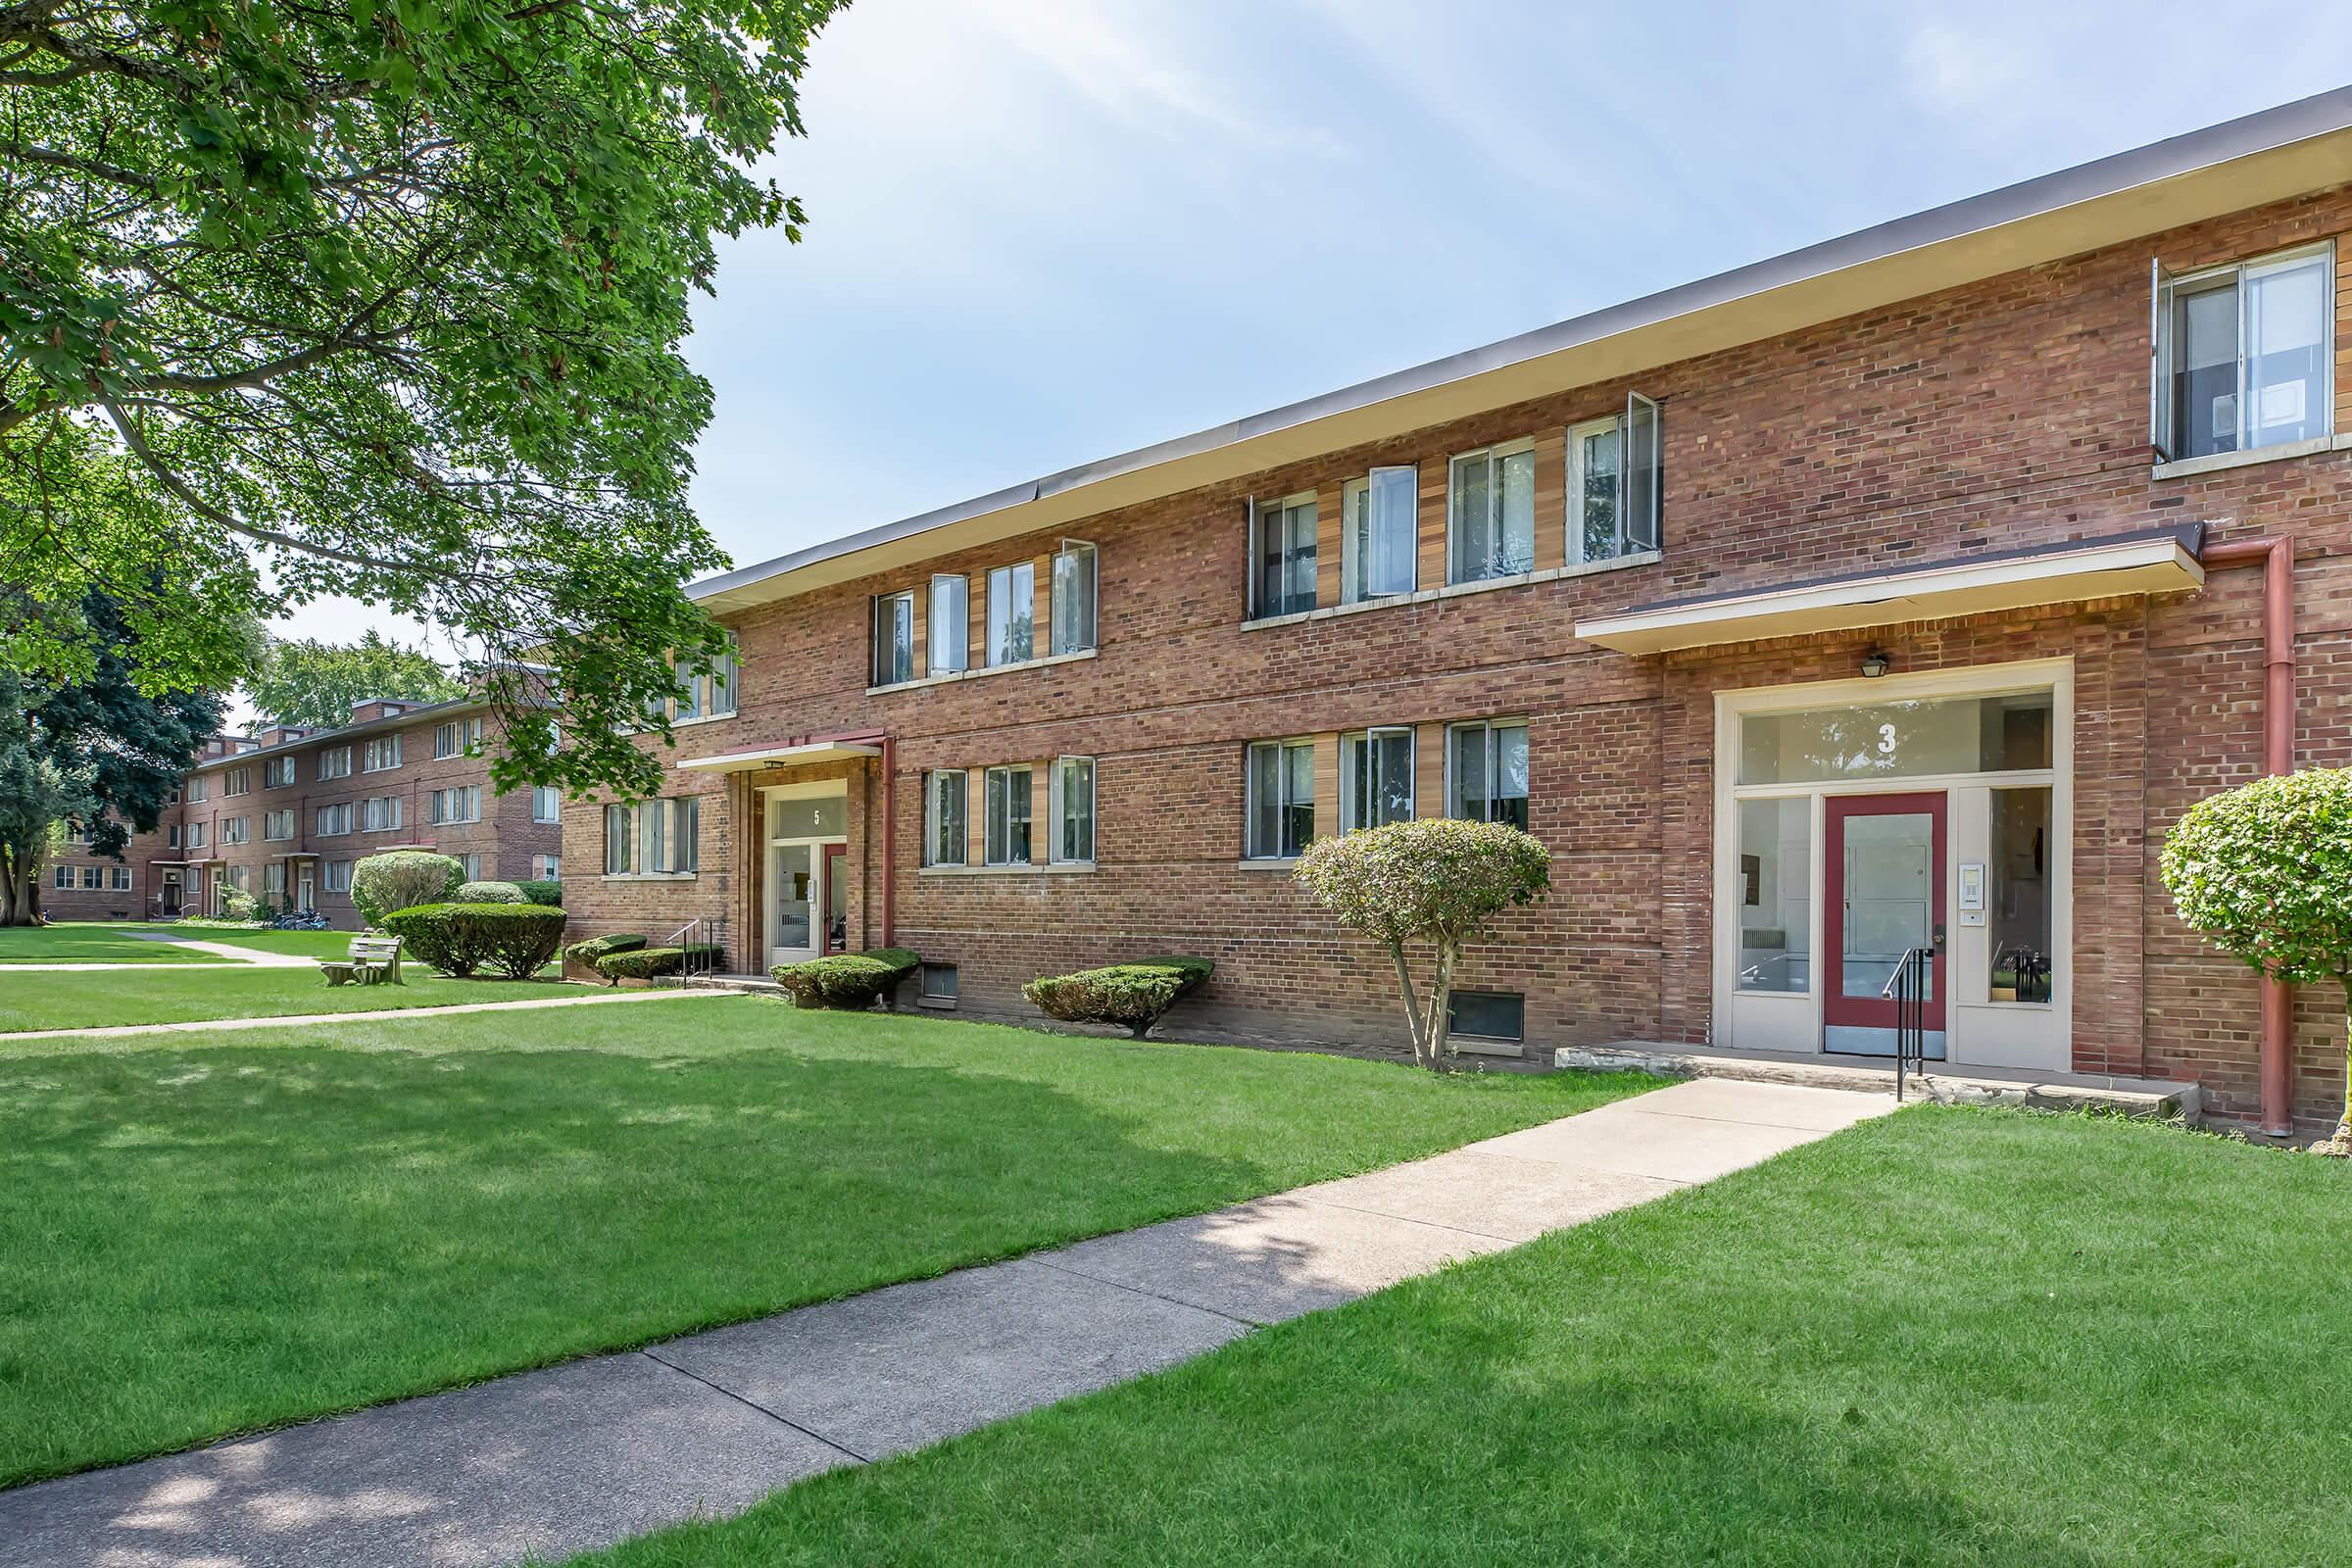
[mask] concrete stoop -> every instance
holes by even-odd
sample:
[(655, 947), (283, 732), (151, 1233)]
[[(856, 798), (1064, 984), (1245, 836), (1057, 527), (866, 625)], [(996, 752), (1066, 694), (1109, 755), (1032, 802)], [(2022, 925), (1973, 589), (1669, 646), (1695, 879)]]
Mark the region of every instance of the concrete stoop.
[[(2130, 1077), (1975, 1067), (1956, 1069), (1931, 1062), (1926, 1072), (1908, 1076), (1905, 1096), (1943, 1103), (1991, 1104), (2053, 1110), (2097, 1110), (2139, 1118), (2198, 1123), (2204, 1105), (2200, 1085)], [(1892, 1062), (1831, 1058), (1808, 1054), (1730, 1051), (1622, 1041), (1603, 1046), (1560, 1048), (1553, 1054), (1555, 1068), (1590, 1071), (1642, 1071), (1664, 1076), (1725, 1079), (1892, 1094), (1895, 1076)]]
[(774, 996), (783, 996), (782, 988), (769, 976), (731, 974), (710, 974), (686, 977), (675, 982), (680, 989)]

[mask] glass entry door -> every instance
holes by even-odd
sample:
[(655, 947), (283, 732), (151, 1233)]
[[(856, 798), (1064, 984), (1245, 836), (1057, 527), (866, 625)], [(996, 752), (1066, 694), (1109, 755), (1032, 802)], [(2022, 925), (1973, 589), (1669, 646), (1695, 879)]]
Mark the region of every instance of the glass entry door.
[(1914, 947), (1932, 950), (1925, 1021), (1927, 1057), (1943, 1058), (1947, 994), (1944, 930), (1947, 795), (1940, 792), (1881, 796), (1833, 796), (1826, 800), (1824, 1051), (1846, 1054), (1891, 1056), (1895, 1049), (1896, 1004), (1886, 993), (1905, 954)]
[(799, 962), (818, 956), (818, 934), (815, 919), (820, 903), (821, 846), (806, 842), (775, 844), (770, 847), (766, 879), (769, 899), (768, 937), (770, 965)]

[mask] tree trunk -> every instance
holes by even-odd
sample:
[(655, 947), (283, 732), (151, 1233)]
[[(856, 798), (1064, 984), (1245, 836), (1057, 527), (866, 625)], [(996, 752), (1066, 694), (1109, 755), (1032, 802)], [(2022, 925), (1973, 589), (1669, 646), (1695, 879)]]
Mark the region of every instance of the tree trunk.
[(1435, 1054), (1424, 1021), (1424, 1015), (1401, 943), (1391, 943), (1389, 950), (1399, 983), (1409, 1021), (1415, 1061), (1417, 1065), (1432, 1067), (1436, 1066)]
[(1454, 1054), (1450, 1046), (1449, 1025), (1449, 1002), (1453, 975), (1459, 959), (1459, 944), (1443, 941), (1438, 948), (1437, 968), (1428, 1022), (1432, 1033), (1432, 1064), (1442, 1061), (1448, 1066), (1453, 1065)]

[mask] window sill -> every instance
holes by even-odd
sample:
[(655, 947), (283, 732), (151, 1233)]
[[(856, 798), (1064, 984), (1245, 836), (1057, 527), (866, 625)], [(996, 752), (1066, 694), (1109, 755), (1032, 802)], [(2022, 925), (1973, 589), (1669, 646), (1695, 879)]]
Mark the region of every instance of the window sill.
[(1517, 1057), (1524, 1054), (1524, 1042), (1499, 1040), (1489, 1037), (1462, 1037), (1448, 1036), (1446, 1042), (1449, 1052), (1465, 1054)]
[(923, 865), (918, 868), (918, 876), (967, 876), (1093, 873), (1097, 868), (1096, 862), (1063, 861), (967, 865), (942, 864)]
[(915, 1004), (919, 1007), (934, 1010), (956, 1010), (956, 1001), (953, 998), (918, 997)]
[(1076, 662), (1097, 658), (1099, 649), (1087, 649), (1071, 653), (1036, 658), (1015, 663), (991, 665), (925, 676), (906, 681), (868, 686), (865, 693), (870, 696), (924, 689), (979, 678)]
[(688, 718), (671, 718), (670, 727), (672, 731), (732, 719), (739, 716), (737, 712), (730, 711), (722, 713), (710, 713)]
[(602, 873), (599, 880), (606, 882), (632, 882), (680, 883), (697, 881), (699, 877), (699, 872), (655, 872), (651, 873)]
[(1294, 869), (1298, 862), (1297, 858), (1249, 858), (1239, 861), (1236, 868), (1247, 871), (1259, 871), (1288, 873)]
[(1406, 605), (1434, 603), (1465, 596), (1635, 568), (1663, 561), (1663, 551), (1646, 551), (1599, 562), (1587, 563), (1378, 598), (1277, 616), (1243, 621), (1240, 628), (1248, 631), (1294, 625)]
[(2186, 477), (2275, 462), (2286, 461), (2337, 451), (2352, 451), (2352, 431), (2299, 442), (2155, 464), (2151, 469), (2151, 478), (2158, 480)]

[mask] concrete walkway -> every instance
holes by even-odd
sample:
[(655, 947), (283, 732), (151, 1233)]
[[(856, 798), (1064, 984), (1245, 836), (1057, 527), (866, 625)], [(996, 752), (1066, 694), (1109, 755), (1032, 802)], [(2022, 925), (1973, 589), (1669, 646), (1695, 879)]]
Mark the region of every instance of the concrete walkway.
[[(204, 941), (166, 932), (123, 932), (130, 939), (165, 944), (217, 957), (237, 964), (256, 967), (318, 967), (318, 958), (266, 951), (222, 943)], [(132, 970), (147, 972), (177, 972), (177, 967), (193, 970), (211, 969), (210, 965), (171, 966), (150, 962), (96, 959), (19, 962), (0, 965), (0, 974), (24, 971), (86, 971)]]
[(305, 1014), (45, 1030), (0, 1033), (0, 1046), (59, 1038), (83, 1040), (159, 1033), (211, 1032), (376, 1020), (429, 1019), (460, 1014), (668, 1000), (726, 995), (718, 992), (695, 992), (667, 988), (657, 990), (607, 991), (529, 1000), (402, 1008), (396, 1007)]
[(1700, 1080), (1386, 1170), (662, 1344), (640, 1352), (598, 1357), (181, 1454), (0, 1493), (0, 1563), (10, 1568), (262, 1568), (504, 1564), (533, 1552), (556, 1558), (697, 1515), (739, 1512), (774, 1489), (826, 1470), (923, 1446), (1018, 1412), (1187, 1360), (1251, 1331), (1724, 1174), (1892, 1109), (1891, 1098), (1800, 1087)]

